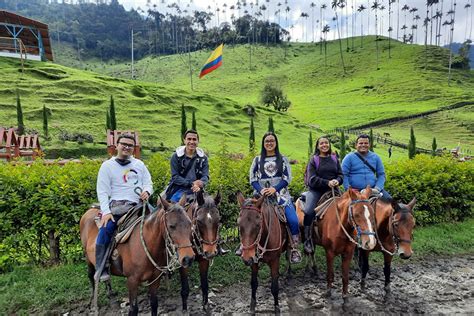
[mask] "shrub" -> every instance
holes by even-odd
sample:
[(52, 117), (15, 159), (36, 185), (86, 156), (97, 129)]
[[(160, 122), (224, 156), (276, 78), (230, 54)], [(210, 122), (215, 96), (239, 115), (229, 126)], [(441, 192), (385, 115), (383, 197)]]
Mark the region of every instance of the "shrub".
[(416, 155), (412, 160), (402, 160), (388, 164), (386, 169), (387, 177), (386, 190), (391, 193), (393, 197), (407, 203), (416, 195), (417, 201), (415, 215), (418, 224), (423, 225), (432, 224), (449, 221), (460, 221), (466, 218), (474, 216), (473, 206), (474, 196), (474, 169), (471, 163), (458, 163), (449, 157), (431, 157), (427, 155)]

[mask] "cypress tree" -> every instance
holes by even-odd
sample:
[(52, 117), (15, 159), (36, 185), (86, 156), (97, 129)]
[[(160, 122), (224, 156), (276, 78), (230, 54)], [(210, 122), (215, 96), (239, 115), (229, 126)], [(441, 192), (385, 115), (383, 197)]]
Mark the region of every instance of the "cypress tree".
[(410, 132), (410, 138), (408, 146), (408, 153), (409, 159), (413, 159), (415, 157), (416, 153), (416, 139), (414, 133), (413, 127), (411, 127)]
[(308, 157), (312, 157), (311, 156), (313, 152), (313, 141), (312, 132), (310, 129), (309, 136), (309, 142), (308, 153)]
[(250, 152), (254, 151), (255, 147), (255, 137), (254, 120), (252, 116), (251, 118), (250, 128), (249, 143), (249, 150)]
[(115, 109), (114, 100), (113, 96), (111, 96), (110, 101), (110, 108), (109, 112), (110, 120), (110, 129), (112, 130), (116, 130), (117, 128), (116, 116)]
[(346, 148), (345, 135), (343, 130), (341, 131), (340, 142), (340, 156), (341, 162), (343, 158), (344, 160), (344, 158), (346, 154)]
[(110, 115), (109, 111), (106, 111), (106, 130), (112, 129), (111, 128), (111, 124)]
[(48, 124), (48, 120), (47, 111), (45, 105), (43, 105), (43, 130), (45, 138), (48, 139), (49, 137)]
[(187, 129), (186, 119), (186, 115), (185, 111), (184, 104), (182, 104), (181, 111), (181, 139), (182, 145), (183, 143), (184, 135)]
[(435, 156), (436, 155), (437, 145), (436, 139), (437, 138), (433, 137), (432, 148), (432, 156)]
[(24, 133), (25, 128), (23, 118), (22, 108), (21, 105), (20, 96), (18, 90), (17, 91), (16, 101), (17, 117), (18, 131), (18, 135), (23, 135)]
[(369, 150), (373, 152), (374, 150), (373, 151), (374, 147), (374, 142), (373, 131), (374, 130), (370, 129), (369, 134), (369, 139), (370, 145)]
[(268, 131), (273, 132), (274, 132), (274, 128), (273, 119), (272, 117), (269, 117), (268, 130)]
[(192, 129), (196, 131), (197, 131), (196, 121), (195, 112), (194, 110), (192, 113)]

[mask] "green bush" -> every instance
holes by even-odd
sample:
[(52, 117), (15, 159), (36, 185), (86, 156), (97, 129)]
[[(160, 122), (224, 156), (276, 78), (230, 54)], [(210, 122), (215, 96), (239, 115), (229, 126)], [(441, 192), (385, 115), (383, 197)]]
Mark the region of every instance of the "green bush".
[(402, 160), (386, 165), (387, 180), (386, 187), (387, 191), (391, 193), (393, 197), (407, 203), (416, 195), (417, 200), (415, 216), (418, 225), (425, 225), (443, 222), (460, 221), (466, 218), (474, 216), (473, 206), (474, 196), (474, 169), (472, 163), (459, 163), (449, 157), (432, 157), (428, 155), (417, 155), (413, 160)]

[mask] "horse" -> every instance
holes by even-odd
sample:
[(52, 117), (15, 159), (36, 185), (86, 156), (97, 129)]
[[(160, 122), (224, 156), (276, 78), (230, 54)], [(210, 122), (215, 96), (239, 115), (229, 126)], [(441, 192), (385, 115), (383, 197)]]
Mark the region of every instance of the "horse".
[(348, 287), (350, 262), (353, 257), (356, 246), (365, 249), (370, 250), (374, 248), (376, 244), (375, 232), (373, 227), (374, 219), (374, 211), (368, 200), (372, 190), (368, 186), (363, 194), (358, 193), (350, 188), (340, 197), (334, 197), (323, 217), (315, 222), (313, 233), (313, 241), (325, 249), (327, 268), (327, 296), (331, 298), (331, 291), (334, 279), (334, 271), (333, 264), (335, 256), (341, 255), (342, 261), (342, 295), (345, 301), (348, 297)]
[(258, 199), (245, 199), (239, 191), (237, 198), (240, 208), (240, 212), (238, 220), (239, 233), (241, 242), (242, 253), (241, 257), (245, 265), (251, 266), (251, 296), (250, 309), (251, 313), (255, 313), (256, 303), (256, 293), (258, 285), (258, 278), (259, 262), (264, 262), (270, 267), (271, 277), (271, 292), (273, 296), (275, 312), (279, 312), (279, 273), (280, 257), (283, 250), (288, 246), (288, 242), (286, 224), (280, 221), (278, 214), (278, 206), (269, 202), (267, 197), (262, 196)]
[(217, 245), (219, 238), (218, 234), (220, 218), (219, 211), (217, 207), (220, 204), (221, 196), (219, 192), (213, 199), (211, 196), (204, 196), (203, 192), (199, 191), (196, 195), (196, 200), (186, 208), (187, 215), (192, 220), (193, 248), (196, 260), (199, 264), (200, 280), (202, 295), (202, 305), (205, 312), (208, 308), (208, 291), (209, 287), (208, 280), (208, 272), (210, 261), (218, 254)]
[[(141, 282), (148, 281), (151, 315), (157, 315), (158, 302), (157, 297), (157, 290), (159, 286), (160, 277), (164, 274), (180, 267), (185, 268), (191, 266), (194, 256), (191, 241), (191, 222), (183, 208), (185, 197), (177, 204), (173, 205), (162, 199), (161, 201), (162, 209), (147, 215), (143, 212), (141, 223), (135, 226), (127, 242), (118, 244), (116, 250), (118, 254), (117, 258), (111, 260), (111, 273), (114, 275), (127, 277), (127, 285), (129, 296), (129, 315), (138, 315), (138, 303), (137, 299), (138, 287)], [(92, 288), (93, 311), (97, 314), (97, 285), (94, 280), (95, 268), (95, 248), (98, 229), (95, 220), (100, 210), (96, 208), (89, 208), (80, 220), (80, 234), (88, 268), (88, 275)], [(183, 310), (187, 309), (185, 302), (189, 293), (189, 287), (181, 291), (183, 302)]]
[[(415, 224), (415, 220), (413, 215), (414, 207), (416, 203), (416, 198), (414, 198), (407, 204), (397, 203), (395, 200), (388, 203), (379, 198), (373, 202), (376, 218), (376, 229), (378, 245), (372, 250), (383, 252), (384, 260), (385, 292), (390, 292), (390, 288), (391, 264), (393, 256), (397, 254), (403, 259), (409, 259), (413, 253), (411, 246), (413, 240), (412, 235)], [(361, 288), (364, 289), (366, 284), (366, 276), (369, 269), (369, 263), (368, 259), (371, 251), (364, 250), (359, 252), (359, 264), (361, 272)]]

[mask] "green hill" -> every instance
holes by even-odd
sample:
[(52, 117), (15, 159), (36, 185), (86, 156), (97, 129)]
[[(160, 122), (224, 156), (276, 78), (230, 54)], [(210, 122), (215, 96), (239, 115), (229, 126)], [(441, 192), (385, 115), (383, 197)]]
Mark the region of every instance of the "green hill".
[[(320, 128), (325, 131), (338, 127), (352, 127), (386, 118), (397, 118), (442, 107), (464, 101), (474, 101), (474, 77), (472, 71), (453, 69), (451, 85), (447, 84), (448, 50), (436, 47), (429, 47), (427, 69), (425, 69), (425, 47), (391, 41), (392, 58), (388, 59), (388, 39), (379, 40), (380, 54), (377, 70), (374, 37), (363, 37), (364, 46), (360, 49), (360, 38), (355, 39), (355, 50), (344, 51), (346, 74), (342, 71), (338, 42), (328, 42), (327, 61), (316, 44), (292, 44), (288, 47), (252, 47), (252, 66), (249, 70), (249, 45), (226, 47), (224, 51), (224, 65), (199, 81), (197, 74), (210, 51), (194, 52), (190, 54), (194, 77), (194, 91), (190, 90), (188, 55), (176, 55), (144, 58), (135, 64), (140, 82), (110, 77), (130, 77), (130, 65), (125, 63), (110, 63), (106, 65), (90, 60), (79, 64), (96, 72), (78, 70), (50, 63), (28, 62), (22, 75), (18, 60), (0, 59), (0, 125), (16, 125), (15, 90), (19, 88), (27, 127), (41, 130), (41, 110), (44, 104), (50, 111), (50, 130), (58, 135), (60, 129), (70, 132), (85, 132), (93, 135), (96, 141), (105, 141), (104, 129), (106, 112), (111, 94), (115, 97), (119, 129), (133, 128), (140, 131), (144, 145), (151, 148), (162, 146), (172, 148), (179, 145), (180, 108), (183, 103), (188, 111), (188, 126), (190, 126), (191, 111), (196, 111), (198, 129), (203, 135), (203, 147), (215, 152), (225, 142), (230, 150), (247, 152), (250, 119), (246, 112), (248, 103), (257, 109), (256, 124), (257, 144), (261, 134), (266, 130), (268, 117), (273, 115), (277, 132), (280, 136), (283, 152), (294, 158), (306, 158), (309, 127)], [(438, 147), (455, 147), (459, 141), (468, 148), (474, 149), (474, 141), (466, 135), (466, 126), (472, 126), (474, 122), (472, 111), (462, 108), (452, 111), (454, 117), (462, 117), (462, 129), (455, 120), (443, 124), (444, 129), (428, 130), (429, 122), (415, 126), (420, 145), (429, 147), (433, 136), (438, 137)], [(268, 79), (282, 86), (292, 103), (288, 113), (279, 113), (259, 105), (259, 93)], [(379, 128), (381, 133), (393, 130), (400, 140), (408, 139), (409, 127), (394, 123)], [(64, 64), (78, 64), (71, 55), (56, 51), (57, 62)], [(49, 147), (63, 147), (68, 145), (52, 142)], [(385, 151), (384, 146), (380, 146), (380, 151)]]
[[(382, 38), (378, 42), (380, 48), (378, 70), (376, 66), (376, 48), (374, 36), (363, 37), (363, 48), (360, 47), (361, 38), (355, 38), (355, 49), (346, 51), (346, 40), (343, 40), (344, 56), (346, 67), (346, 75), (344, 75), (341, 64), (338, 41), (327, 43), (327, 62), (321, 53), (319, 44), (291, 44), (285, 53), (284, 47), (268, 47), (262, 46), (252, 47), (252, 66), (250, 71), (249, 64), (249, 45), (225, 47), (222, 67), (200, 80), (196, 78), (200, 68), (209, 55), (209, 50), (190, 53), (193, 76), (194, 91), (229, 98), (243, 104), (259, 104), (259, 93), (267, 80), (272, 80), (281, 84), (292, 103), (289, 114), (311, 126), (318, 126), (324, 130), (340, 127), (356, 126), (387, 118), (396, 118), (435, 109), (464, 101), (474, 101), (474, 77), (472, 71), (453, 69), (451, 83), (448, 87), (448, 67), (449, 53), (447, 49), (430, 46), (426, 55), (424, 46), (405, 44), (391, 40), (391, 58), (388, 58), (388, 38)], [(169, 87), (190, 91), (188, 55), (154, 56), (140, 60), (135, 65), (137, 79), (156, 83)], [(90, 61), (82, 64), (89, 69), (118, 77), (130, 78), (130, 62), (102, 64)], [(467, 116), (468, 125), (474, 123), (473, 114)], [(469, 147), (474, 150), (474, 144), (469, 140)], [(427, 56), (427, 66), (425, 70), (425, 56)], [(451, 147), (454, 143), (443, 143)], [(430, 144), (432, 138), (424, 142)], [(456, 133), (455, 129), (449, 133)]]
[[(143, 144), (148, 147), (158, 147), (162, 144), (166, 147), (173, 148), (180, 144), (181, 105), (184, 104), (188, 114), (188, 126), (191, 126), (191, 111), (196, 111), (197, 127), (202, 136), (202, 144), (204, 148), (213, 151), (220, 149), (225, 142), (232, 151), (247, 151), (250, 119), (244, 106), (228, 98), (196, 92), (192, 93), (174, 88), (149, 83), (112, 78), (92, 72), (73, 69), (51, 63), (27, 62), (22, 75), (19, 60), (4, 58), (0, 58), (0, 126), (16, 126), (16, 89), (20, 93), (26, 127), (42, 131), (42, 109), (45, 104), (50, 113), (49, 124), (54, 140), (50, 143), (46, 143), (47, 147), (54, 148), (69, 146), (56, 141), (60, 131), (71, 133), (78, 132), (91, 134), (96, 142), (105, 142), (105, 119), (110, 100), (110, 95), (114, 96), (119, 129), (135, 129), (140, 132)], [(257, 107), (255, 121), (257, 135), (261, 135), (267, 129), (268, 117), (273, 115), (277, 131), (281, 133), (285, 143), (290, 144), (290, 137), (298, 147), (290, 150), (290, 146), (286, 146), (288, 154), (296, 154), (296, 148), (307, 147), (307, 129), (289, 115), (280, 113), (261, 107)], [(99, 145), (100, 151), (105, 154), (105, 145)]]

